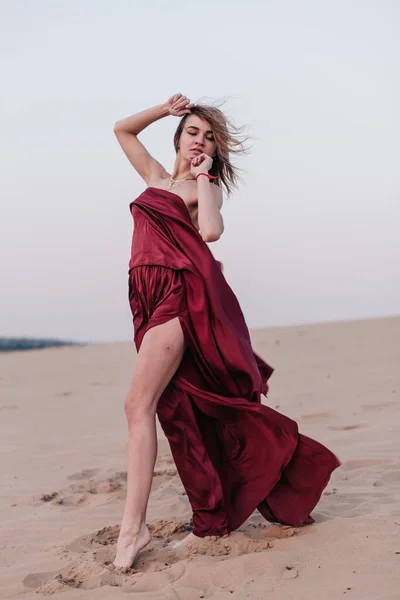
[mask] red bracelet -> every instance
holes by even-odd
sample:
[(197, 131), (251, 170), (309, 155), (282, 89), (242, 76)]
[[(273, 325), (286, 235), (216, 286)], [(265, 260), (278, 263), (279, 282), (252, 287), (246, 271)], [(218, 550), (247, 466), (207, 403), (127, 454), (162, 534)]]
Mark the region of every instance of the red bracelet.
[(202, 172), (198, 174), (197, 175), (195, 178), (197, 182), (198, 177), (202, 175), (207, 176), (209, 180), (214, 179), (218, 179), (218, 176), (214, 176), (207, 174), (209, 173)]

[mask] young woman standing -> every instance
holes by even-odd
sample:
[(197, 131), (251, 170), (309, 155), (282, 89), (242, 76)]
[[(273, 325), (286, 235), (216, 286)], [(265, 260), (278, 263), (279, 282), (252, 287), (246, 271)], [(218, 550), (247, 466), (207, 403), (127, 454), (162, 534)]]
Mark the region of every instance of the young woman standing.
[[(244, 150), (239, 134), (220, 110), (212, 106), (194, 105), (184, 96), (177, 94), (164, 103), (117, 122), (114, 130), (122, 149), (148, 187), (131, 205), (134, 227), (129, 274), (129, 295), (138, 354), (132, 381), (125, 403), (129, 432), (127, 495), (114, 564), (123, 569), (130, 568), (138, 552), (150, 542), (150, 534), (146, 525), (146, 514), (157, 450), (156, 413), (167, 438), (180, 476), (193, 510), (193, 532), (187, 538), (225, 535), (238, 528), (257, 508), (267, 520), (297, 526), (314, 520), (309, 516), (339, 461), (326, 447), (298, 433), (296, 422), (261, 403), (261, 395), (266, 394), (273, 369), (253, 353), (248, 330), (238, 302), (206, 244), (220, 238), (224, 228), (221, 210), (223, 199), (222, 191), (231, 192), (238, 178), (230, 160), (232, 153)], [(171, 174), (152, 156), (137, 137), (150, 124), (169, 115), (181, 118), (174, 137), (175, 162)]]

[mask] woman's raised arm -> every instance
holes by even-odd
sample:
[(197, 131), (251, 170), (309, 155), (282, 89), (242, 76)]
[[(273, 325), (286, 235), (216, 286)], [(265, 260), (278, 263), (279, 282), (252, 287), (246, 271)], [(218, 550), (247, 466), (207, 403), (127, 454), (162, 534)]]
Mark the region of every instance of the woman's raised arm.
[(138, 134), (151, 124), (160, 119), (169, 115), (180, 116), (190, 112), (190, 108), (193, 106), (188, 99), (180, 94), (174, 94), (167, 102), (150, 108), (116, 122), (114, 128), (114, 132), (124, 152), (131, 163), (140, 176), (149, 184), (152, 179), (159, 178), (166, 178), (168, 175), (163, 166), (155, 159), (150, 154), (142, 143), (138, 140)]

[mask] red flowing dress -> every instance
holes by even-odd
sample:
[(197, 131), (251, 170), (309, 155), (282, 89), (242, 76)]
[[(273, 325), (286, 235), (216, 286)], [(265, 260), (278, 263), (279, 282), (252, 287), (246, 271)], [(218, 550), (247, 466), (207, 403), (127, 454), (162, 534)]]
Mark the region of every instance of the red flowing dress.
[(218, 263), (192, 223), (183, 198), (169, 191), (148, 187), (130, 206), (134, 222), (131, 259), (129, 265), (129, 299), (133, 317), (135, 344), (139, 351), (144, 334), (152, 327), (178, 317), (183, 331), (187, 348), (180, 366), (159, 400), (157, 413), (193, 511), (194, 534), (198, 536), (222, 535), (238, 528), (257, 508), (268, 521), (297, 526), (313, 522), (310, 512), (314, 509), (332, 473), (340, 464), (335, 455), (320, 443), (300, 434), (294, 421), (261, 403), (261, 394), (266, 395), (272, 368), (253, 353), (249, 333), (237, 299), (226, 281)]

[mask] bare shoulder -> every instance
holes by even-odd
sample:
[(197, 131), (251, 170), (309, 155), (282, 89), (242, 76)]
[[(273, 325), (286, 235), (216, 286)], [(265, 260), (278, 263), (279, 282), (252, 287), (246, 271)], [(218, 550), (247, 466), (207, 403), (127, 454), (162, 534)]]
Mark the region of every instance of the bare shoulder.
[(160, 174), (158, 173), (154, 174), (150, 179), (148, 183), (148, 186), (162, 189), (167, 190), (170, 179), (170, 175), (165, 169), (164, 172)]

